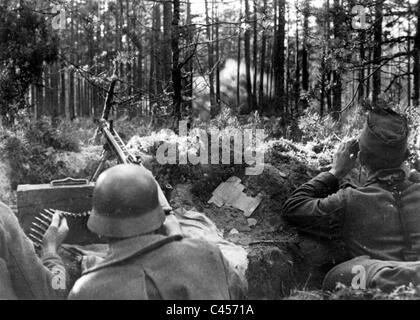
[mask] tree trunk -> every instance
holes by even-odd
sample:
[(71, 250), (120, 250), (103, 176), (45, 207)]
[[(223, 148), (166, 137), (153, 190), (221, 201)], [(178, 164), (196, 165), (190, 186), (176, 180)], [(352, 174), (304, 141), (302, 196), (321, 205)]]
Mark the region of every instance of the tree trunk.
[(52, 96), (52, 107), (55, 111), (57, 115), (62, 115), (62, 113), (60, 113), (59, 98), (59, 67), (58, 63), (55, 63), (51, 66), (54, 74), (52, 78), (51, 79), (53, 80), (51, 96)]
[[(73, 104), (74, 116), (76, 119), (79, 115), (80, 117), (79, 108), (80, 102), (79, 79), (79, 75), (76, 70), (76, 72), (73, 72), (73, 83), (74, 81), (73, 88), (73, 93), (74, 91), (73, 100)], [(79, 24), (76, 18), (75, 20), (75, 41), (76, 47), (77, 49), (80, 45), (79, 32)], [(76, 50), (76, 52), (74, 56), (74, 61), (76, 65), (80, 65), (79, 56), (79, 50)]]
[(215, 34), (216, 40), (215, 38), (216, 43), (215, 47), (216, 57), (216, 64), (217, 62), (216, 71), (216, 102), (218, 110), (220, 109), (221, 98), (220, 91), (220, 51), (219, 30), (219, 19), (216, 15), (215, 20)]
[(149, 86), (150, 102), (153, 107), (154, 102), (155, 103), (157, 95), (162, 92), (160, 83), (161, 77), (159, 61), (159, 55), (157, 46), (158, 46), (160, 38), (159, 36), (161, 24), (160, 23), (160, 3), (153, 4), (152, 23), (152, 27), (150, 41), (150, 61)]
[(285, 118), (286, 102), (284, 91), (284, 87), (285, 55), (284, 51), (285, 49), (284, 43), (285, 39), (285, 0), (274, 0), (278, 2), (278, 18), (277, 29), (275, 32), (275, 43), (273, 59), (274, 83), (274, 103), (282, 117)]
[(53, 116), (53, 111), (54, 111), (52, 107), (53, 106), (52, 97), (52, 85), (54, 81), (52, 79), (54, 72), (52, 72), (51, 67), (46, 67), (45, 78), (45, 98), (44, 102), (47, 110), (47, 114), (51, 116), (52, 114)]
[[(131, 58), (127, 60), (126, 65), (126, 75), (127, 79), (126, 79), (128, 87), (127, 90), (128, 94), (131, 95), (133, 94), (133, 84), (134, 86), (133, 77), (134, 73), (133, 72), (133, 67), (132, 63), (133, 61)], [(126, 0), (126, 22), (125, 24), (128, 29), (131, 27), (130, 18), (130, 0)], [(132, 45), (130, 41), (126, 41), (126, 50), (130, 58), (131, 56), (132, 58)], [(130, 108), (129, 113), (130, 118), (133, 118), (135, 116), (135, 112), (133, 112), (133, 108)], [(100, 30), (98, 27), (98, 39), (101, 39), (100, 34)]]
[[(299, 30), (298, 17), (296, 20), (295, 42), (295, 72), (294, 93), (294, 100), (295, 110), (296, 116), (298, 116), (300, 111), (299, 111), (300, 89), (300, 75), (299, 54)], [(296, 2), (296, 9), (298, 12), (298, 7)], [(293, 111), (291, 111), (291, 115), (293, 118)]]
[(258, 57), (257, 53), (258, 45), (258, 32), (257, 25), (258, 27), (257, 20), (257, 1), (255, 0), (253, 2), (254, 13), (253, 18), (254, 19), (253, 24), (253, 63), (254, 67), (253, 84), (253, 95), (252, 93), (253, 101), (253, 109), (256, 110), (257, 108), (257, 85), (258, 63)]
[(266, 40), (266, 60), (265, 67), (266, 69), (264, 71), (266, 76), (265, 79), (265, 100), (269, 100), (271, 97), (271, 88), (272, 82), (271, 84), (272, 72), (272, 67), (271, 63), (272, 59), (268, 59), (268, 57), (272, 57), (273, 53), (273, 41), (267, 41), (267, 38)]
[[(371, 78), (368, 78), (365, 83), (366, 87), (366, 92), (365, 97), (369, 97), (371, 90), (371, 86), (370, 81), (371, 83)], [(368, 49), (367, 54), (368, 58), (367, 56), (368, 61), (371, 61), (372, 57), (372, 50)], [(367, 67), (366, 74), (369, 75), (371, 74), (371, 64), (368, 64)]]
[[(185, 70), (187, 74), (184, 89), (184, 95), (189, 97), (188, 102), (184, 104), (186, 104), (187, 112), (188, 116), (190, 116), (192, 111), (193, 86), (194, 75), (193, 72), (193, 59), (190, 59), (185, 66)], [(192, 25), (191, 8), (191, 4), (190, 0), (187, 0), (186, 20), (187, 28), (187, 42), (188, 46), (192, 48), (193, 42), (194, 26)]]
[(411, 32), (411, 28), (409, 23), (408, 26), (408, 30), (407, 37), (408, 35), (407, 46), (407, 54), (408, 52), (407, 59), (407, 102), (408, 106), (411, 106), (411, 73), (411, 38), (410, 40)]
[(361, 67), (360, 68), (358, 76), (359, 76), (359, 82), (358, 86), (359, 88), (358, 95), (358, 99), (360, 103), (364, 98), (364, 82), (365, 72), (363, 65), (366, 59), (365, 56), (365, 50), (364, 46), (365, 46), (366, 35), (364, 30), (360, 30), (360, 35), (359, 54), (359, 58)]
[[(241, 29), (240, 27), (238, 34), (237, 53), (237, 80), (236, 78), (237, 83), (236, 90), (236, 94), (237, 110), (239, 110), (240, 106), (240, 76), (241, 56)], [(240, 22), (242, 18), (242, 0), (240, 0)]]
[(309, 46), (308, 40), (309, 34), (309, 24), (310, 4), (310, 0), (305, 0), (303, 11), (303, 39), (301, 55), (302, 63), (302, 89), (307, 93), (309, 89), (309, 67), (308, 63), (309, 57), (309, 50), (308, 46)]
[[(174, 111), (178, 121), (181, 120), (182, 106), (182, 79), (181, 70), (179, 62), (179, 31), (180, 9), (180, 0), (173, 0), (173, 9), (172, 32), (172, 39), (171, 43), (172, 51), (172, 80), (174, 93), (173, 97)], [(175, 127), (178, 128), (178, 126)]]
[(70, 79), (69, 74), (69, 70), (67, 66), (63, 71), (64, 72), (64, 76), (65, 82), (64, 80), (65, 91), (64, 89), (65, 95), (65, 117), (66, 119), (70, 119), (70, 85), (69, 83)]
[[(324, 24), (325, 30), (324, 32), (325, 36), (326, 48), (325, 57), (327, 58), (330, 54), (331, 52), (329, 44), (330, 40), (330, 0), (326, 0), (325, 17), (325, 26)], [(327, 111), (329, 114), (332, 110), (331, 91), (332, 84), (331, 86), (331, 67), (328, 65), (326, 65), (325, 75), (326, 83), (326, 93)]]
[[(75, 89), (74, 84), (74, 71), (71, 69), (69, 69), (69, 120), (73, 120), (75, 116), (74, 99), (74, 93)], [(70, 17), (71, 18), (70, 31), (70, 44), (73, 45), (74, 43), (74, 17), (72, 13)], [(73, 50), (69, 50), (69, 59), (71, 63), (74, 63), (74, 57)], [(74, 10), (74, 0), (71, 0), (70, 5), (72, 10)]]
[[(138, 23), (134, 24), (135, 29), (137, 29), (139, 34), (139, 39), (137, 49), (138, 52), (137, 57), (137, 83), (138, 89), (140, 92), (140, 97), (143, 98), (144, 87), (143, 74), (144, 70), (143, 69), (143, 52), (142, 25), (141, 23), (137, 24)], [(139, 15), (139, 21), (142, 21), (143, 14), (143, 10), (141, 9), (140, 8)]]
[(418, 0), (416, 8), (417, 24), (416, 29), (416, 33), (414, 41), (414, 48), (413, 61), (414, 59), (413, 68), (413, 76), (414, 74), (413, 81), (414, 79), (413, 85), (414, 89), (413, 96), (413, 104), (416, 106), (420, 105), (419, 104), (420, 92), (420, 0)]
[(211, 32), (211, 27), (209, 10), (208, 5), (208, 0), (205, 0), (205, 11), (206, 27), (206, 31), (208, 43), (207, 45), (208, 53), (209, 80), (210, 101), (211, 109), (210, 111), (211, 117), (214, 117), (216, 112), (216, 106), (214, 86), (214, 75), (213, 71), (214, 67), (214, 55), (213, 40), (213, 36)]
[(66, 113), (66, 107), (65, 109), (66, 101), (66, 92), (65, 94), (66, 88), (65, 69), (65, 67), (64, 62), (62, 62), (59, 67), (59, 76), (60, 88), (59, 110), (60, 114), (65, 115)]
[(325, 111), (325, 99), (327, 95), (327, 90), (326, 85), (328, 72), (326, 63), (328, 46), (328, 36), (327, 31), (329, 27), (328, 24), (328, 9), (329, 1), (325, 5), (324, 17), (323, 22), (323, 32), (324, 36), (322, 48), (322, 54), (320, 68), (321, 68), (320, 99), (320, 118), (324, 117)]
[[(171, 52), (171, 24), (175, 19), (175, 17), (173, 21), (172, 14), (172, 4), (169, 0), (164, 2), (163, 7), (163, 52), (162, 56), (163, 66), (163, 73), (164, 87), (168, 86), (171, 78), (171, 63), (172, 59)], [(174, 10), (175, 12), (175, 7)]]
[(271, 41), (272, 46), (271, 44), (270, 74), (270, 82), (269, 95), (269, 99), (272, 100), (273, 96), (273, 90), (274, 84), (273, 86), (274, 78), (274, 63), (276, 52), (276, 40), (278, 16), (278, 0), (273, 0), (273, 4), (274, 18), (273, 16), (274, 21), (273, 36), (273, 41)]
[[(261, 55), (260, 60), (260, 65), (259, 86), (259, 98), (258, 100), (260, 113), (262, 113), (263, 109), (264, 101), (264, 74), (266, 67), (265, 61), (266, 57), (266, 31), (265, 26), (262, 31)], [(263, 0), (263, 15), (268, 14), (266, 13), (267, 7), (267, 0)]]
[(245, 0), (245, 18), (247, 26), (245, 32), (244, 36), (245, 48), (245, 57), (246, 77), (246, 81), (247, 101), (247, 105), (246, 112), (248, 112), (253, 109), (252, 85), (251, 80), (251, 67), (250, 44), (250, 31), (248, 27), (249, 26), (250, 16), (249, 0)]
[[(336, 59), (338, 60), (334, 69), (332, 73), (333, 79), (333, 104), (332, 117), (334, 120), (338, 120), (340, 115), (341, 107), (342, 84), (341, 81), (341, 72), (339, 67), (341, 63), (341, 57), (337, 56)], [(337, 44), (342, 37), (340, 28), (342, 24), (341, 18), (342, 14), (341, 11), (342, 9), (340, 4), (340, 0), (334, 0), (334, 10), (335, 12), (333, 21), (334, 23), (334, 39)]]
[[(292, 83), (291, 70), (291, 66), (295, 65), (293, 60), (291, 63), (291, 57), (293, 56), (292, 51), (291, 41), (293, 41), (293, 37), (289, 37), (291, 27), (289, 22), (285, 28), (286, 28), (285, 32), (286, 38), (286, 44), (285, 51), (286, 49), (285, 58), (285, 90), (286, 110), (284, 110), (288, 113), (289, 100), (290, 94), (290, 86)], [(286, 17), (287, 17), (286, 21), (291, 21), (290, 16), (290, 6), (287, 6), (286, 11)], [(293, 87), (292, 85), (292, 89), (293, 91)]]
[(43, 102), (42, 87), (41, 85), (37, 85), (36, 88), (36, 97), (37, 115), (37, 119), (41, 119), (41, 118), (43, 115)]
[[(325, 83), (325, 74), (323, 71), (321, 75), (320, 96), (320, 117), (321, 119), (324, 115), (325, 107), (325, 90), (326, 92)], [(321, 68), (323, 68), (322, 65)]]
[(373, 54), (373, 59), (375, 63), (373, 67), (375, 70), (372, 77), (372, 100), (373, 106), (377, 106), (379, 96), (381, 92), (381, 71), (379, 59), (380, 60), (382, 53), (381, 43), (382, 41), (382, 25), (383, 17), (382, 13), (383, 7), (383, 0), (379, 0), (375, 2), (375, 14), (374, 37), (374, 45), (375, 43)]

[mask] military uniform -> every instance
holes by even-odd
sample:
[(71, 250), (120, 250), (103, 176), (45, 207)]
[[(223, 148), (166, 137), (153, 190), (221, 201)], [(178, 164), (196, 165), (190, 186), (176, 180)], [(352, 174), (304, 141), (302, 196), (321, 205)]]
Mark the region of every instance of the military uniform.
[(410, 181), (401, 165), (406, 154), (407, 124), (392, 113), (384, 115), (376, 114), (369, 118), (359, 142), (361, 148), (369, 149), (377, 166), (381, 168), (391, 164), (400, 164), (397, 168), (383, 168), (372, 172), (364, 186), (355, 188), (350, 187), (339, 189), (339, 180), (329, 172), (322, 173), (296, 190), (285, 204), (285, 218), (301, 231), (317, 237), (331, 240), (340, 239), (344, 241), (351, 257), (355, 258), (331, 270), (323, 282), (326, 289), (333, 289), (338, 281), (349, 285), (360, 267), (366, 279), (366, 286), (377, 287), (387, 290), (406, 283), (420, 284), (420, 184)]
[(201, 240), (184, 239), (180, 236), (167, 236), (155, 234), (150, 234), (127, 239), (111, 244), (109, 253), (105, 260), (94, 267), (84, 272), (82, 276), (75, 284), (68, 299), (124, 299), (147, 300), (170, 299), (179, 300), (202, 299), (243, 299), (245, 294), (245, 288), (239, 277), (229, 265), (217, 247)]
[(157, 183), (149, 171), (138, 165), (118, 165), (103, 172), (99, 177), (93, 193), (93, 209), (88, 221), (88, 228), (99, 235), (107, 237), (110, 241), (109, 253), (103, 261), (84, 272), (71, 291), (68, 299), (180, 299), (184, 300), (195, 299), (243, 299), (245, 294), (245, 285), (226, 260), (217, 246), (200, 240), (183, 238), (178, 232), (168, 232), (168, 222), (174, 216), (166, 217), (159, 202)]
[[(344, 240), (352, 256), (368, 255), (376, 259), (410, 261), (419, 259), (418, 253), (420, 249), (420, 216), (417, 211), (420, 206), (420, 184), (407, 181), (403, 169), (396, 169), (391, 171), (379, 172), (368, 180), (364, 187), (339, 189), (337, 180), (331, 173), (322, 173), (296, 190), (285, 204), (285, 217), (302, 231), (330, 240), (339, 238)], [(385, 179), (393, 175), (401, 177), (399, 181), (395, 181), (390, 185), (386, 182), (377, 179), (380, 174)], [(400, 198), (396, 199), (392, 189), (400, 184), (404, 184), (400, 192)], [(406, 240), (406, 233), (410, 235)]]
[(41, 260), (37, 257), (32, 244), (26, 236), (20, 226), (17, 219), (13, 213), (7, 206), (0, 202), (0, 299), (50, 299), (63, 298), (64, 290), (56, 290), (53, 288), (54, 278), (52, 271), (55, 267), (62, 271), (64, 267), (60, 257), (56, 255), (44, 255)]
[[(366, 256), (379, 261), (416, 261), (420, 259), (420, 216), (417, 211), (420, 206), (420, 184), (411, 182), (406, 177), (405, 172), (401, 169), (378, 171), (363, 187), (339, 189), (338, 181), (331, 173), (322, 173), (296, 190), (285, 204), (285, 217), (301, 231), (317, 237), (332, 240), (343, 240), (352, 257)], [(368, 266), (372, 268), (370, 262), (362, 262)], [(384, 263), (379, 263), (381, 269)], [(362, 263), (359, 258), (358, 265)], [(395, 267), (395, 263), (391, 264)]]

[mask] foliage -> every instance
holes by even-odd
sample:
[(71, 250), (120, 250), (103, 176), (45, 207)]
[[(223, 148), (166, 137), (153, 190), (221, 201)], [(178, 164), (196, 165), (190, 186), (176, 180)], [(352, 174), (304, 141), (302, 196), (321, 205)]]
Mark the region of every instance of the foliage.
[(28, 142), (32, 144), (36, 144), (54, 148), (56, 150), (68, 151), (72, 151), (76, 152), (80, 151), (79, 142), (72, 137), (71, 132), (64, 129), (61, 125), (64, 122), (57, 122), (54, 127), (49, 119), (45, 118), (34, 122), (30, 122), (28, 126), (25, 131), (25, 137)]
[(55, 155), (58, 151), (80, 151), (79, 143), (72, 136), (56, 127), (52, 126), (51, 122), (46, 119), (29, 123), (20, 127), (20, 129), (13, 132), (5, 132), (1, 145), (2, 151), (11, 168), (10, 180), (12, 188), (16, 189), (18, 184), (27, 183), (32, 184), (49, 182), (54, 179), (62, 178), (67, 176), (67, 171), (63, 162), (56, 160)]
[(18, 110), (28, 107), (25, 99), (25, 95), (30, 84), (35, 82), (41, 76), (43, 64), (52, 62), (56, 59), (58, 50), (58, 40), (52, 33), (45, 20), (41, 15), (35, 13), (31, 5), (27, 2), (21, 1), (20, 6), (13, 8), (9, 7), (9, 0), (0, 5), (0, 113), (4, 124), (12, 124)]
[(32, 184), (41, 183), (46, 183), (54, 179), (66, 176), (61, 173), (63, 169), (60, 163), (55, 162), (53, 156), (54, 150), (52, 147), (48, 148), (39, 144), (34, 145), (21, 140), (16, 136), (11, 136), (7, 139), (3, 149), (3, 151), (9, 162), (11, 169), (10, 181), (12, 189), (16, 189), (19, 184), (26, 183)]
[[(235, 163), (235, 140), (234, 136), (238, 131), (242, 134), (245, 130), (264, 129), (263, 121), (258, 115), (258, 113), (239, 118), (231, 114), (230, 109), (224, 109), (221, 113), (210, 122), (210, 124), (197, 122), (193, 127), (189, 128), (186, 136), (178, 135), (170, 130), (163, 129), (159, 131), (155, 131), (147, 136), (134, 136), (127, 145), (134, 153), (140, 151), (155, 155), (157, 154), (159, 148), (164, 144), (170, 148), (176, 148), (177, 156), (178, 160), (180, 156), (195, 155), (199, 156), (203, 150), (207, 151), (207, 155), (206, 159), (208, 163), (199, 165), (191, 164), (189, 160), (186, 164), (171, 164), (161, 165), (157, 164), (155, 173), (159, 176), (165, 176), (168, 181), (172, 184), (185, 182), (186, 180), (191, 181), (193, 194), (207, 201), (213, 190), (222, 182), (233, 175), (243, 176), (246, 165), (243, 153), (240, 155), (241, 163)], [(218, 163), (211, 163), (211, 151), (212, 141), (218, 141)], [(229, 145), (230, 162), (226, 163), (222, 162), (223, 150)], [(253, 142), (263, 153), (265, 146), (265, 140)], [(225, 146), (222, 142), (222, 137), (230, 137), (230, 139), (225, 141)], [(243, 151), (241, 143), (241, 152)]]
[(387, 293), (375, 288), (365, 290), (355, 289), (339, 284), (335, 292), (326, 292), (318, 290), (314, 291), (294, 290), (289, 297), (285, 298), (288, 300), (420, 300), (420, 287), (412, 285), (398, 287), (391, 292)]
[(341, 121), (334, 121), (331, 116), (321, 118), (317, 112), (311, 109), (307, 109), (298, 121), (298, 126), (302, 134), (302, 142), (306, 143), (309, 141), (321, 142), (329, 140), (333, 140), (340, 141), (344, 139), (356, 136), (360, 131), (365, 121), (365, 113), (361, 107), (357, 106), (347, 113), (342, 115)]
[(59, 136), (63, 139), (69, 139), (73, 140), (73, 143), (77, 142), (81, 145), (88, 145), (92, 143), (90, 140), (92, 139), (98, 126), (91, 118), (79, 118), (69, 121), (61, 118), (56, 126)]

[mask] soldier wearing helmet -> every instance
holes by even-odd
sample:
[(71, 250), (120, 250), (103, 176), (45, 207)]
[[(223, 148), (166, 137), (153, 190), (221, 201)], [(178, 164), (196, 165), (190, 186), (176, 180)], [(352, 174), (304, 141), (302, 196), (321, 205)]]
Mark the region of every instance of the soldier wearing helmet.
[[(401, 285), (420, 284), (420, 217), (418, 213), (420, 206), (420, 184), (411, 180), (404, 163), (408, 156), (407, 141), (409, 131), (406, 119), (390, 109), (376, 109), (369, 114), (364, 128), (358, 140), (345, 143), (337, 150), (331, 170), (320, 174), (297, 189), (285, 204), (285, 218), (302, 232), (322, 239), (343, 241), (352, 259), (337, 266), (329, 272), (324, 280), (324, 289), (333, 290), (338, 282), (359, 289), (374, 287), (387, 291)], [(367, 183), (360, 187), (351, 187), (339, 188), (339, 182), (355, 165), (357, 157), (368, 173)]]
[(234, 271), (223, 257), (221, 252), (216, 246), (200, 240), (184, 238), (180, 232), (168, 232), (174, 220), (170, 216), (166, 218), (158, 199), (157, 183), (149, 171), (141, 166), (123, 164), (108, 169), (99, 176), (93, 194), (93, 210), (88, 222), (88, 228), (99, 236), (108, 238), (110, 248), (106, 258), (98, 264), (84, 272), (71, 291), (68, 299), (223, 299), (239, 299), (244, 297), (243, 285)]

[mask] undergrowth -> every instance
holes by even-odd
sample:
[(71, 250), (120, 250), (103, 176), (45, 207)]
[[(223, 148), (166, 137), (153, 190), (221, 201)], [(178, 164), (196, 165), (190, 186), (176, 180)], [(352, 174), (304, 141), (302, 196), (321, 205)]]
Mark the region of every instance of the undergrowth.
[[(276, 166), (276, 173), (287, 188), (276, 190), (281, 195), (273, 210), (279, 210), (281, 203), (299, 183), (313, 175), (312, 170), (319, 170), (331, 163), (333, 152), (340, 142), (358, 134), (365, 120), (365, 112), (361, 109), (352, 110), (353, 114), (347, 115), (340, 124), (334, 123), (327, 117), (322, 119), (308, 109), (300, 119), (294, 123), (294, 128), (281, 129), (281, 118), (271, 117), (262, 117), (255, 113), (245, 116), (236, 116), (225, 110), (209, 123), (194, 122), (193, 127), (204, 130), (209, 138), (211, 132), (218, 130), (218, 138), (236, 129), (263, 129), (266, 135), (263, 141), (258, 141), (257, 145), (265, 151), (264, 163)], [(62, 120), (52, 121), (45, 118), (38, 121), (28, 120), (22, 122), (12, 130), (0, 129), (0, 161), (6, 160), (11, 168), (10, 181), (13, 190), (20, 184), (48, 183), (52, 180), (68, 176), (69, 170), (64, 162), (57, 160), (56, 154), (64, 152), (79, 152), (92, 143), (91, 139), (95, 132), (97, 125), (90, 119), (77, 119), (71, 122)], [(230, 142), (230, 163), (222, 164), (222, 145), (219, 143), (219, 164), (197, 165), (189, 163), (185, 165), (154, 163), (154, 172), (162, 186), (167, 183), (174, 185), (187, 182), (192, 184), (192, 193), (205, 203), (209, 198), (216, 187), (231, 176), (243, 177), (246, 166), (243, 160), (240, 164), (233, 164), (234, 155), (233, 138)], [(123, 117), (114, 121), (114, 126), (133, 153), (145, 152), (154, 156), (160, 146), (164, 143), (177, 146), (177, 157), (181, 153), (200, 154), (200, 147), (206, 142), (194, 135), (187, 137), (181, 137), (167, 130), (161, 130), (164, 125), (153, 125), (149, 119), (140, 117), (129, 120)], [(344, 288), (332, 293), (317, 291), (294, 291), (288, 299), (420, 299), (418, 288), (406, 287), (388, 295), (377, 290), (357, 291), (350, 288)], [(410, 126), (415, 134), (418, 130), (418, 111), (409, 115)], [(264, 172), (257, 185), (271, 186)], [(417, 148), (420, 144), (413, 134), (410, 144)], [(277, 188), (277, 180), (271, 184)], [(180, 144), (187, 147), (179, 148)]]
[(10, 176), (10, 183), (13, 190), (15, 190), (19, 184), (28, 184), (47, 183), (54, 179), (62, 178), (66, 176), (66, 169), (64, 163), (56, 160), (55, 155), (58, 152), (65, 151), (80, 152), (80, 144), (78, 140), (67, 131), (61, 129), (59, 123), (53, 124), (47, 117), (37, 121), (22, 123), (13, 131), (7, 131), (3, 130), (3, 135), (0, 146), (4, 158), (8, 163), (11, 169)]
[(362, 290), (360, 289), (355, 289), (339, 284), (336, 290), (332, 292), (317, 290), (305, 291), (307, 290), (293, 290), (290, 295), (286, 300), (420, 300), (420, 286), (415, 286), (411, 284), (407, 286), (401, 286), (396, 288), (391, 292), (384, 292), (379, 289), (374, 288)]

